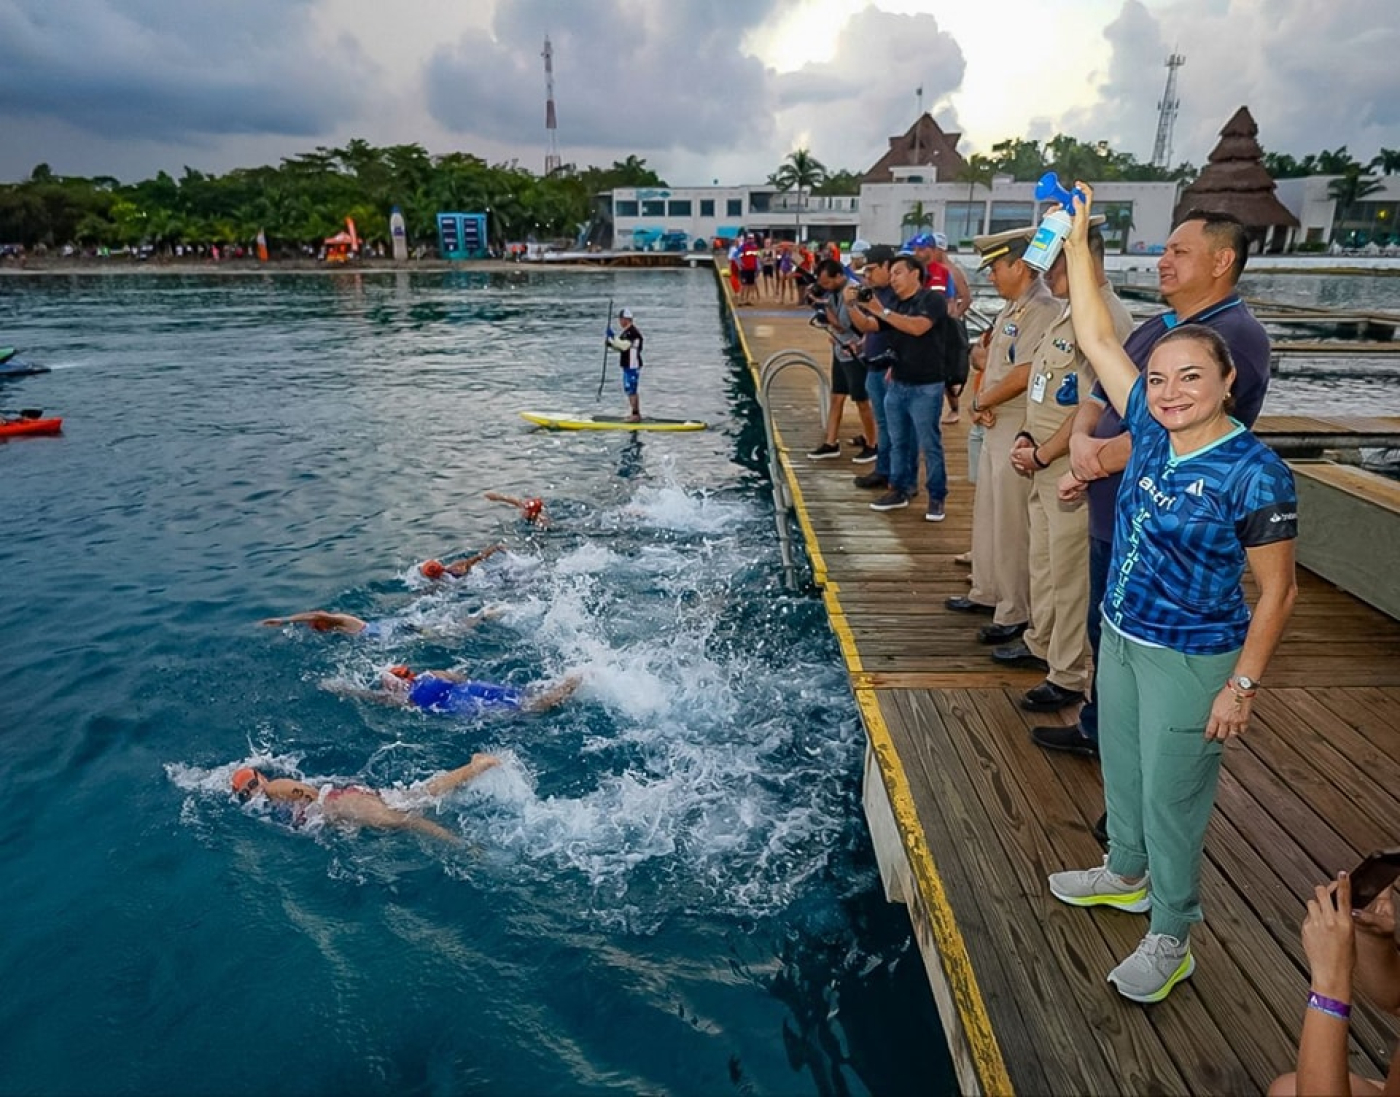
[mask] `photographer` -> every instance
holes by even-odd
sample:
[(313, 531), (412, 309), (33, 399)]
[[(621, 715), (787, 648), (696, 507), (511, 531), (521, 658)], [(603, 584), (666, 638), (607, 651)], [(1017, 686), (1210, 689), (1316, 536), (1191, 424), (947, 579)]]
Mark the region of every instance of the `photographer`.
[[(875, 326), (866, 333), (863, 356), (866, 368), (865, 383), (877, 429), (876, 445), (877, 453), (874, 471), (854, 478), (854, 486), (866, 489), (889, 489), (892, 447), (884, 404), (886, 392), (886, 375), (893, 361), (894, 353), (891, 333)], [(889, 245), (871, 245), (863, 253), (864, 265), (860, 272), (868, 284), (859, 287), (848, 284), (844, 292), (845, 304), (849, 311), (861, 304), (868, 304), (872, 309), (893, 308), (899, 299), (890, 286), (890, 265), (897, 252)], [(852, 316), (853, 325), (858, 323), (857, 317)]]
[(832, 343), (831, 390), (825, 440), (807, 455), (809, 459), (820, 460), (837, 457), (841, 451), (838, 439), (845, 402), (848, 396), (856, 405), (861, 424), (863, 445), (852, 461), (861, 464), (876, 461), (878, 452), (872, 442), (877, 438), (876, 424), (871, 411), (866, 385), (866, 368), (861, 355), (863, 336), (853, 325), (845, 297), (848, 278), (841, 261), (827, 258), (817, 266), (816, 293), (809, 291), (807, 299), (815, 311), (810, 323), (823, 329)]
[(944, 296), (923, 288), (924, 270), (912, 256), (900, 255), (891, 260), (889, 278), (896, 300), (889, 306), (874, 301), (858, 304), (850, 316), (858, 330), (888, 332), (895, 352), (889, 371), (884, 403), (891, 453), (889, 491), (870, 505), (877, 512), (905, 508), (917, 491), (918, 458), (923, 453), (928, 496), (926, 520), (935, 522), (944, 520), (947, 483), (939, 421), (946, 382), (960, 382), (949, 370), (956, 368), (956, 357), (948, 353), (955, 339)]

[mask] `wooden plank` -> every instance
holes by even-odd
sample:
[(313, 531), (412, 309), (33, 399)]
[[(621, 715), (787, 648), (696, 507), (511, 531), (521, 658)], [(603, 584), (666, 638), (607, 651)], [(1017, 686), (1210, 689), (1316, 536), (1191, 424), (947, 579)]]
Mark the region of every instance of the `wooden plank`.
[[(1307, 979), (1297, 926), (1315, 882), (1386, 838), (1400, 807), (1400, 686), (1400, 623), (1355, 599), (1326, 578), (1300, 570), (1298, 603), (1259, 700), (1257, 727), (1227, 750), (1201, 878), (1207, 921), (1192, 935), (1199, 973), (1150, 1011), (1124, 1003), (1102, 982), (1105, 971), (1135, 947), (1146, 923), (1114, 912), (1074, 910), (1052, 901), (1044, 888), (1045, 873), (1101, 856), (1089, 829), (1103, 807), (1098, 767), (1087, 759), (1041, 752), (1028, 738), (1031, 726), (1072, 722), (1073, 711), (1037, 715), (1018, 708), (1019, 694), (1042, 677), (1036, 670), (998, 666), (974, 635), (990, 618), (949, 613), (942, 602), (967, 590), (968, 570), (951, 559), (969, 547), (973, 487), (966, 483), (966, 422), (944, 431), (950, 482), (948, 519), (931, 525), (917, 506), (888, 514), (869, 511), (870, 496), (851, 482), (869, 467), (804, 457), (821, 438), (816, 379), (806, 371), (790, 371), (766, 404), (782, 451), (782, 472), (801, 500), (800, 526), (815, 559), (826, 605), (867, 719), (884, 721), (901, 782), (907, 781), (922, 836), (910, 846), (936, 858), (944, 922), (932, 933), (928, 898), (918, 884), (910, 909), (928, 970), (945, 973), (939, 942), (956, 948), (994, 1032), (994, 1047), (961, 1038), (964, 1086), (1009, 1070), (1012, 1090), (1028, 1092), (1235, 1092), (1260, 1090), (1293, 1060)], [(803, 348), (825, 366), (825, 338), (806, 326), (806, 310), (749, 311), (737, 319), (749, 353), (759, 360), (784, 347)], [(1281, 416), (1261, 420), (1257, 432), (1294, 435), (1400, 434), (1400, 418)], [(1373, 1076), (1389, 1055), (1396, 1023), (1360, 1006), (1354, 1014), (1352, 1069)], [(1316, 481), (1371, 498), (1348, 470), (1329, 470)], [(860, 430), (849, 403), (839, 433), (843, 441)], [(971, 1016), (960, 999), (947, 1024)], [(1386, 555), (1397, 540), (1367, 536)], [(1372, 493), (1384, 501), (1400, 486)]]

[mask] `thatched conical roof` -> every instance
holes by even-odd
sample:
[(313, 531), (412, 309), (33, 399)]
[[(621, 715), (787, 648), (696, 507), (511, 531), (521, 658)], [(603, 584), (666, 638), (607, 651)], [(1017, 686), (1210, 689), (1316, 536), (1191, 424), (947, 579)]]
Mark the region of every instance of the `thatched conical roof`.
[(954, 181), (967, 164), (957, 151), (956, 146), (961, 137), (960, 133), (945, 134), (931, 116), (925, 111), (903, 135), (889, 137), (889, 150), (861, 178), (862, 183), (888, 183), (893, 181), (892, 167), (932, 164), (936, 167), (939, 181)]
[(1247, 228), (1263, 229), (1275, 226), (1299, 227), (1298, 219), (1275, 197), (1276, 184), (1263, 165), (1263, 150), (1257, 140), (1258, 127), (1246, 106), (1241, 106), (1221, 131), (1221, 139), (1209, 155), (1207, 165), (1196, 180), (1183, 190), (1176, 212), (1178, 219), (1192, 208), (1231, 213), (1240, 218)]

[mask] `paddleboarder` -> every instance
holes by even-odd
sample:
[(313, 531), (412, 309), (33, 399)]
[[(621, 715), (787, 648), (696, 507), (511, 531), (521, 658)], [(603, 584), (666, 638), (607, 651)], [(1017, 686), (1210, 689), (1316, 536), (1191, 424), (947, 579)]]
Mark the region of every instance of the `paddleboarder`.
[(630, 415), (625, 418), (628, 423), (641, 421), (638, 389), (640, 373), (642, 367), (643, 335), (635, 324), (631, 310), (624, 307), (617, 316), (622, 330), (616, 331), (609, 325), (606, 331), (607, 344), (619, 352), (622, 375), (623, 391), (627, 395), (630, 406)]

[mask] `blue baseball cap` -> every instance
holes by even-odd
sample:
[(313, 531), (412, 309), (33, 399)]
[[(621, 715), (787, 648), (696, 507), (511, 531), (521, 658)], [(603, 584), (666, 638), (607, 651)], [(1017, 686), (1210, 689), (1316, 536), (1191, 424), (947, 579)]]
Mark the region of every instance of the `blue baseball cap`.
[(904, 250), (909, 251), (918, 248), (932, 248), (937, 246), (934, 235), (927, 233), (920, 233), (910, 238), (904, 245)]

